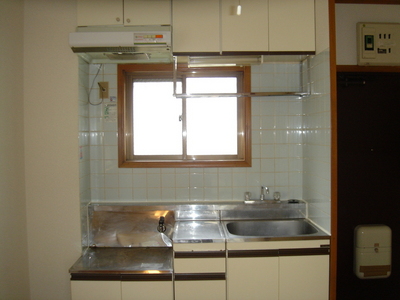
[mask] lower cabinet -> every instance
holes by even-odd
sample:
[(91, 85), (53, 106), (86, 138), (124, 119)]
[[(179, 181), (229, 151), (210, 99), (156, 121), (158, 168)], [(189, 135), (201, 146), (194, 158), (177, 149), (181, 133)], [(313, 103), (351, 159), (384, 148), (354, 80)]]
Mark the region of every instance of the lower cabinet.
[(226, 287), (226, 283), (225, 280), (200, 280), (192, 279), (194, 280), (175, 281), (175, 300), (205, 300), (203, 299), (212, 300), (226, 300), (226, 295), (225, 291)]
[(173, 300), (173, 286), (172, 281), (121, 281), (89, 281), (85, 280), (83, 281), (71, 281), (71, 299), (74, 300), (147, 300), (160, 299)]
[(259, 300), (329, 300), (329, 240), (321, 240), (242, 242), (228, 242), (220, 244), (216, 243), (193, 245), (188, 244), (174, 245), (174, 275), (166, 280), (160, 279), (156, 274), (151, 281), (148, 277), (138, 279), (133, 275), (118, 280), (71, 280), (72, 300), (151, 300), (155, 299), (178, 300)]
[(121, 285), (120, 281), (71, 281), (71, 299), (74, 300), (121, 300)]
[(303, 256), (294, 256), (280, 257), (279, 288), (279, 300), (290, 300), (294, 299), (299, 300), (313, 300), (311, 299), (323, 300), (329, 298), (329, 255), (307, 255)]
[(227, 294), (229, 300), (257, 299), (272, 300), (278, 300), (279, 298), (278, 284), (279, 272), (279, 257), (232, 257), (228, 258), (227, 269)]
[(312, 240), (308, 241), (280, 241), (245, 243), (227, 243), (227, 300), (233, 300), (245, 299), (254, 300), (260, 299), (267, 300), (329, 300), (329, 240)]
[(211, 243), (207, 244), (193, 245), (187, 244), (174, 244), (174, 274), (175, 300), (226, 300), (226, 255), (224, 243)]

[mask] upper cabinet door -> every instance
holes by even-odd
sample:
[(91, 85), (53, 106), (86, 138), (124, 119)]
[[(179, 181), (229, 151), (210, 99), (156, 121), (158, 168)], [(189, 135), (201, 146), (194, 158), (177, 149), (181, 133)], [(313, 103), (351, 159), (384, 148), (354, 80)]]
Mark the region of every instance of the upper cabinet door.
[(240, 15), (237, 15), (238, 0), (222, 0), (222, 18), (222, 32), (221, 36), (222, 42), (222, 51), (268, 51), (268, 0), (241, 0), (240, 2), (242, 10)]
[(124, 25), (128, 26), (131, 25), (171, 25), (171, 0), (124, 0)]
[(107, 25), (123, 25), (123, 0), (77, 0), (78, 10), (78, 26), (84, 26)]
[(315, 25), (314, 0), (269, 0), (269, 51), (315, 51)]
[(184, 52), (220, 52), (220, 23), (219, 0), (204, 0), (200, 1), (196, 0), (172, 0), (173, 20), (172, 19), (173, 30), (173, 53)]

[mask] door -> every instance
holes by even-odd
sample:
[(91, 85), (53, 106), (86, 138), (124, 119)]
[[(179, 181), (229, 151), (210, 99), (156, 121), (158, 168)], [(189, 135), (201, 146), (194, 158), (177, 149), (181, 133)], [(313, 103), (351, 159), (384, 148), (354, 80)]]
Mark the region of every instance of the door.
[(390, 299), (399, 292), (400, 273), (395, 271), (400, 269), (400, 260), (393, 254), (392, 266), (393, 272), (389, 278), (377, 280), (360, 280), (353, 274), (353, 244), (354, 228), (360, 224), (384, 224), (392, 228), (392, 253), (400, 253), (400, 225), (398, 214), (400, 210), (400, 202), (397, 197), (400, 193), (399, 175), (400, 163), (399, 152), (400, 122), (399, 114), (400, 110), (400, 73), (338, 73), (337, 99), (338, 107), (338, 236), (337, 281), (337, 299)]

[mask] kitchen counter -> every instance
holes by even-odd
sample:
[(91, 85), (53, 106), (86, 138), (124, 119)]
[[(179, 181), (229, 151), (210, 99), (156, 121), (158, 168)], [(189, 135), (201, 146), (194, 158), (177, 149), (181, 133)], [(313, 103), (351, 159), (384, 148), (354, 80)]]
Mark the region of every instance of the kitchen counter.
[(131, 247), (102, 247), (98, 248), (89, 248), (77, 261), (70, 269), (71, 276), (71, 280), (156, 280), (160, 281), (165, 280), (172, 280), (172, 274), (173, 270), (172, 263), (172, 248), (150, 247), (139, 247), (135, 248)]
[(180, 221), (175, 224), (173, 236), (173, 243), (177, 244), (178, 243), (225, 243), (225, 237), (220, 221)]
[[(70, 269), (71, 280), (128, 280), (132, 281), (149, 280), (172, 280), (173, 274), (173, 257), (177, 252), (194, 251), (193, 245), (199, 251), (217, 252), (225, 251), (225, 243), (269, 241), (310, 240), (330, 239), (330, 235), (320, 230), (314, 234), (295, 236), (274, 237), (268, 236), (245, 236), (235, 235), (229, 232), (226, 227), (227, 222), (237, 222), (242, 220), (279, 219), (300, 219), (306, 217), (306, 204), (302, 201), (291, 203), (284, 201), (277, 203), (267, 201), (250, 205), (241, 203), (214, 203), (198, 204), (134, 205), (111, 205), (89, 204), (89, 247)], [(164, 235), (158, 232), (162, 216), (165, 220), (164, 226), (166, 238), (172, 240), (173, 246), (163, 240)]]

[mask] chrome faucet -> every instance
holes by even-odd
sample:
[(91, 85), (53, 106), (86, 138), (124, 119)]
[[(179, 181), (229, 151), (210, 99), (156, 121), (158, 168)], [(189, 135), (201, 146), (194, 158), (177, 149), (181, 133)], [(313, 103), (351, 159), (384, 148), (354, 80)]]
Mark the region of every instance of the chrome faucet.
[(269, 188), (265, 186), (261, 186), (261, 191), (260, 200), (262, 201), (266, 199), (265, 193), (268, 194), (269, 194)]

